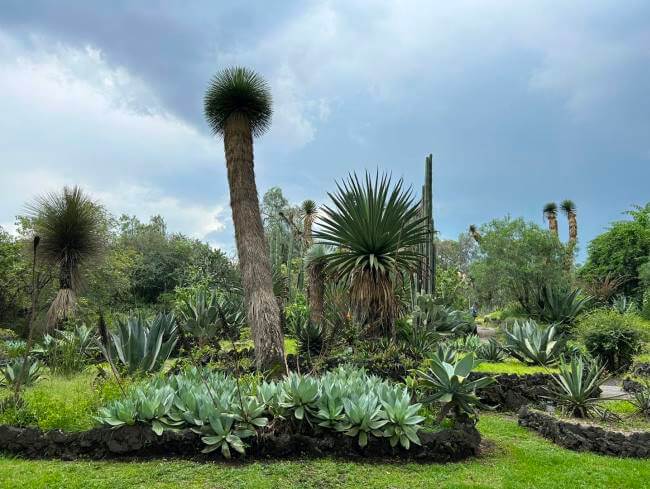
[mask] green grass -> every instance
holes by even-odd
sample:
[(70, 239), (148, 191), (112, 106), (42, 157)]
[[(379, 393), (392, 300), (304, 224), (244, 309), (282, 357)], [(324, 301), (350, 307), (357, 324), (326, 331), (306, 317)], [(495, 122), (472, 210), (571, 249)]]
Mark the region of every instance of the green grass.
[(366, 463), (326, 459), (307, 461), (260, 462), (247, 464), (203, 464), (186, 461), (157, 460), (146, 462), (83, 462), (29, 461), (0, 457), (0, 487), (8, 489), (17, 488), (89, 488), (185, 488), (335, 488), (339, 487), (390, 488), (601, 488), (645, 488), (650, 477), (650, 461), (613, 458), (565, 450), (518, 426), (514, 420), (497, 415), (483, 415), (479, 427), (491, 445), (479, 459), (452, 464)]
[(474, 370), (478, 372), (494, 374), (510, 374), (525, 375), (539, 373), (557, 373), (559, 369), (553, 368), (527, 365), (514, 359), (509, 359), (503, 362), (483, 362)]

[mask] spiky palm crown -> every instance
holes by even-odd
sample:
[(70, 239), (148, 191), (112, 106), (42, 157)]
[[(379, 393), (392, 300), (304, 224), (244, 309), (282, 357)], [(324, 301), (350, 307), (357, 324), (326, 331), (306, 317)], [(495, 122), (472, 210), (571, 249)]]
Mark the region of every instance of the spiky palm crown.
[(562, 210), (567, 216), (573, 214), (575, 214), (576, 210), (576, 207), (574, 202), (568, 199), (567, 199), (563, 201), (562, 202), (560, 206)]
[(214, 134), (223, 136), (228, 119), (235, 114), (244, 116), (249, 123), (253, 136), (260, 136), (269, 128), (272, 116), (272, 99), (269, 86), (261, 76), (249, 69), (241, 67), (231, 67), (223, 70), (216, 74), (212, 79), (204, 97), (204, 110), (205, 116)]
[(306, 217), (307, 216), (313, 216), (317, 211), (317, 207), (315, 201), (311, 200), (312, 199), (308, 199), (304, 201), (303, 202), (301, 206), (302, 210)]
[(404, 189), (401, 179), (392, 186), (390, 176), (377, 174), (373, 179), (367, 172), (362, 183), (355, 173), (350, 175), (347, 180), (337, 184), (337, 192), (329, 195), (333, 203), (332, 207), (325, 205), (323, 216), (320, 220), (320, 229), (314, 233), (314, 237), (322, 243), (338, 248), (337, 252), (326, 255), (327, 269), (341, 279), (352, 278), (356, 273), (376, 277), (414, 269), (418, 264), (421, 256), (414, 248), (425, 241), (427, 233), (425, 219), (419, 216), (418, 205), (414, 200), (410, 189)]
[(556, 216), (557, 214), (557, 206), (555, 202), (549, 202), (544, 206), (543, 211), (544, 215), (548, 217), (551, 216)]
[(29, 216), (32, 220), (34, 233), (41, 238), (38, 248), (39, 255), (45, 262), (63, 267), (74, 279), (81, 264), (98, 256), (103, 248), (103, 212), (101, 206), (96, 203), (77, 186), (71, 188), (65, 187), (61, 193), (50, 193), (40, 197), (27, 207)]
[(477, 228), (476, 225), (472, 224), (469, 227), (469, 231), (471, 234), (475, 234), (477, 232)]

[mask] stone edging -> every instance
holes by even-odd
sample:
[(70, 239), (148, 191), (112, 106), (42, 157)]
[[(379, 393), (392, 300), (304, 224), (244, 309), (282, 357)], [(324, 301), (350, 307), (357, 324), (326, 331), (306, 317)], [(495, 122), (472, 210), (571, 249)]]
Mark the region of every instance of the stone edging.
[(532, 429), (557, 444), (566, 448), (577, 451), (588, 451), (613, 456), (643, 458), (650, 458), (650, 432), (637, 432), (628, 434), (607, 430), (601, 427), (563, 421), (551, 415), (524, 407), (518, 412), (519, 425)]
[[(223, 460), (219, 450), (208, 455), (199, 453), (205, 446), (197, 435), (190, 430), (166, 431), (160, 436), (155, 435), (148, 425), (127, 426), (116, 429), (101, 427), (82, 432), (65, 432), (58, 430), (44, 432), (38, 429), (0, 425), (0, 450), (27, 458), (73, 460), (77, 459), (156, 458), (171, 457), (210, 460)], [(258, 438), (246, 440), (251, 446), (247, 448), (245, 459), (282, 459), (300, 457), (319, 457), (328, 456), (358, 459), (391, 458), (427, 462), (445, 462), (461, 460), (478, 454), (481, 441), (480, 432), (472, 425), (462, 425), (457, 428), (443, 430), (438, 432), (420, 432), (421, 447), (411, 443), (411, 449), (391, 448), (387, 439), (375, 439), (371, 437), (367, 446), (363, 449), (358, 446), (356, 439), (340, 434), (323, 434), (319, 436), (309, 436), (297, 434), (263, 434)]]

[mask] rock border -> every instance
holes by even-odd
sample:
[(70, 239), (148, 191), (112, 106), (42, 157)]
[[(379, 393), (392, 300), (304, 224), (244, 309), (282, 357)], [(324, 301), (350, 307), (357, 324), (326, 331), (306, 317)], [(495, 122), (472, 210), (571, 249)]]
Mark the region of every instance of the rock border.
[[(141, 424), (114, 429), (102, 427), (80, 432), (65, 432), (58, 430), (44, 432), (35, 428), (0, 425), (0, 450), (9, 453), (32, 459), (60, 459), (64, 460), (91, 459), (95, 460), (114, 459), (186, 458), (208, 461), (225, 461), (219, 450), (207, 455), (200, 452), (205, 446), (200, 440), (200, 436), (187, 429), (179, 431), (166, 431), (160, 436), (156, 435), (149, 426)], [(311, 436), (299, 434), (263, 434), (256, 438), (247, 440), (250, 445), (242, 458), (233, 450), (233, 457), (239, 460), (286, 459), (299, 457), (316, 458), (331, 456), (349, 459), (384, 459), (389, 458), (425, 462), (452, 462), (478, 455), (481, 441), (480, 433), (473, 424), (464, 424), (457, 427), (436, 432), (419, 432), (421, 446), (411, 444), (410, 451), (400, 447), (392, 448), (387, 439), (370, 438), (366, 448), (358, 447), (357, 439), (339, 434), (324, 433), (320, 436)]]
[(539, 405), (548, 402), (544, 397), (548, 394), (548, 388), (554, 384), (551, 374), (541, 373), (520, 375), (516, 374), (494, 374), (478, 372), (472, 372), (469, 377), (471, 381), (488, 375), (494, 379), (495, 383), (478, 391), (477, 394), (483, 403), (494, 408), (499, 411), (509, 411), (516, 412), (522, 407), (530, 404)]
[(650, 432), (635, 432), (627, 434), (620, 432), (607, 430), (601, 427), (563, 421), (551, 415), (534, 410), (524, 406), (518, 413), (518, 425), (529, 428), (558, 445), (576, 451), (587, 451), (612, 456), (638, 458), (650, 458)]

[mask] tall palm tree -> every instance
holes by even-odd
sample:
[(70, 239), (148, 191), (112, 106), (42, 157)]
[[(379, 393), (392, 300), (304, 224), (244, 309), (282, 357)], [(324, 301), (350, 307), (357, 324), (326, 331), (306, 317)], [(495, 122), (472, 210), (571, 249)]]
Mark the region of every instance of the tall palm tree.
[(545, 217), (548, 221), (549, 226), (549, 230), (553, 235), (557, 237), (558, 235), (557, 209), (556, 202), (549, 202), (544, 206), (543, 211)]
[(65, 186), (60, 193), (50, 193), (37, 198), (34, 203), (27, 206), (28, 214), (32, 221), (33, 231), (40, 239), (38, 254), (42, 261), (58, 268), (59, 290), (49, 309), (47, 316), (48, 327), (52, 327), (72, 314), (76, 306), (76, 297), (80, 282), (80, 274), (83, 266), (101, 255), (103, 249), (105, 224), (103, 208), (83, 192), (78, 186), (70, 188)]
[(419, 217), (419, 203), (415, 202), (410, 189), (404, 190), (402, 179), (392, 186), (390, 176), (377, 174), (374, 179), (366, 173), (363, 183), (354, 173), (347, 180), (337, 184), (337, 193), (329, 194), (334, 206), (323, 206), (323, 214), (319, 222), (319, 228), (313, 236), (322, 243), (339, 248), (325, 256), (327, 273), (340, 283), (349, 287), (350, 298), (356, 317), (368, 325), (370, 330), (394, 336), (395, 332), (393, 320), (397, 310), (395, 286), (398, 279), (416, 270), (422, 257), (416, 247), (426, 241), (427, 233), (425, 218)]
[(561, 203), (560, 207), (563, 212), (566, 216), (568, 221), (569, 227), (569, 243), (575, 246), (575, 244), (577, 241), (577, 230), (576, 207), (574, 202), (568, 199), (566, 199)]
[(477, 227), (473, 224), (472, 223), (469, 227), (469, 232), (472, 237), (475, 241), (476, 243), (480, 243), (482, 237)]
[(206, 118), (214, 134), (223, 138), (236, 243), (247, 307), (247, 313), (255, 349), (257, 369), (276, 369), (284, 365), (284, 343), (278, 306), (274, 295), (269, 253), (263, 230), (254, 171), (253, 138), (261, 135), (269, 128), (272, 114), (272, 101), (268, 85), (258, 74), (246, 68), (232, 67), (219, 72), (212, 80), (204, 97), (204, 109)]
[(308, 297), (310, 309), (310, 322), (322, 326), (324, 306), (326, 256), (333, 251), (329, 246), (318, 243), (311, 246), (306, 255), (306, 265), (308, 270), (309, 276)]
[(307, 246), (311, 245), (313, 241), (312, 233), (312, 229), (313, 223), (317, 213), (317, 207), (315, 201), (308, 199), (303, 202), (301, 206), (304, 217), (303, 218), (303, 237), (304, 241)]

